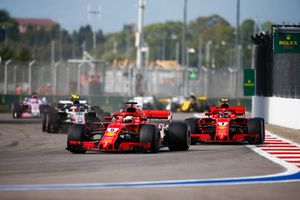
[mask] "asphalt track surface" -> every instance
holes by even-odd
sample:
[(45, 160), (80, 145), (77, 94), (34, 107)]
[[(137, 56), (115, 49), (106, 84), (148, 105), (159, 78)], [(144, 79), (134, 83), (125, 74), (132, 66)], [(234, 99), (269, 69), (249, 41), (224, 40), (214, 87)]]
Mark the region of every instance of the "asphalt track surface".
[[(65, 150), (67, 134), (48, 134), (41, 131), (39, 120), (35, 119), (27, 119), (13, 120), (10, 115), (0, 114), (0, 187), (7, 186), (46, 186), (41, 189), (19, 189), (10, 191), (4, 189), (0, 190), (0, 199), (129, 199), (133, 200), (148, 199), (170, 199), (174, 200), (205, 199), (299, 199), (300, 193), (300, 182), (280, 182), (243, 184), (238, 182), (234, 184), (217, 185), (205, 184), (199, 185), (187, 184), (167, 185), (167, 188), (161, 183), (192, 180), (205, 180), (260, 176), (282, 173), (287, 170), (284, 167), (269, 160), (256, 153), (245, 145), (236, 145), (204, 144), (193, 146), (186, 152), (169, 152), (167, 148), (156, 154), (130, 153), (91, 153), (80, 155), (72, 154)], [(147, 183), (158, 183), (156, 187), (146, 187), (134, 186), (129, 184), (142, 182)], [(190, 114), (176, 114), (175, 117), (181, 119), (186, 118)], [(88, 185), (98, 185), (107, 187), (81, 187)], [(122, 183), (123, 187), (112, 187), (117, 183)], [(79, 187), (70, 189), (66, 185)]]

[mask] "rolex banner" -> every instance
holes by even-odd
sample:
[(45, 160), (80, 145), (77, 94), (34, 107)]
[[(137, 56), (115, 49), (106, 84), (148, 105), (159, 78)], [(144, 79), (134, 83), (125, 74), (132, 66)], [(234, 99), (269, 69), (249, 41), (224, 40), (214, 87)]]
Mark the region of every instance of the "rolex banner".
[(300, 53), (300, 32), (275, 32), (273, 36), (274, 39), (273, 44), (273, 53)]

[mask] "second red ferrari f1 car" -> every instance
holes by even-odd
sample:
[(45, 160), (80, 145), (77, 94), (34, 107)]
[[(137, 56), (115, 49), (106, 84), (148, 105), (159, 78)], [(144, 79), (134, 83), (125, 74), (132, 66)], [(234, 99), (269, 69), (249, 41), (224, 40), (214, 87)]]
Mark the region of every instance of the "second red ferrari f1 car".
[(114, 113), (111, 117), (106, 117), (104, 122), (97, 122), (87, 125), (74, 124), (70, 126), (68, 134), (67, 145), (66, 149), (73, 153), (84, 153), (87, 151), (133, 151), (138, 150), (156, 153), (163, 147), (167, 147), (173, 151), (185, 151), (189, 149), (191, 138), (191, 133), (187, 123), (183, 121), (172, 121), (172, 115), (169, 111), (163, 110), (143, 110), (134, 102), (129, 102), (127, 107), (123, 111)]
[(189, 118), (185, 120), (189, 125), (191, 129), (192, 135), (192, 144), (196, 144), (198, 142), (247, 142), (251, 144), (262, 144), (265, 139), (265, 126), (263, 118), (245, 118), (245, 106), (230, 106), (228, 103), (229, 99), (221, 99), (221, 105), (216, 107), (217, 106), (211, 106), (208, 113), (204, 113), (209, 117), (203, 118)]

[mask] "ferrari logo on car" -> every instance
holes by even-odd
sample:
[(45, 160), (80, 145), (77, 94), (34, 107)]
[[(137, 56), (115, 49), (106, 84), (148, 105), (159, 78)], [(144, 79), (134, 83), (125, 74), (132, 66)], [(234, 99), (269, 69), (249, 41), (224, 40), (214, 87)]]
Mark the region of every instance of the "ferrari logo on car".
[(109, 130), (107, 131), (113, 133), (118, 131), (120, 129), (118, 128), (110, 128), (106, 129)]
[(225, 128), (228, 124), (228, 122), (218, 122), (218, 125), (220, 128), (223, 127)]

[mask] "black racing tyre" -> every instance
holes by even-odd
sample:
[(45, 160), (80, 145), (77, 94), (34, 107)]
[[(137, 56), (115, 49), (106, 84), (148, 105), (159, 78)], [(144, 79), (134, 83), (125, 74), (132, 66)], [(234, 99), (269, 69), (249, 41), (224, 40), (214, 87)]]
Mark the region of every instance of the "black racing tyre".
[(47, 130), (47, 125), (46, 127), (47, 123), (47, 114), (45, 113), (41, 113), (41, 117), (42, 123), (41, 121), (42, 128), (42, 132), (46, 132)]
[(171, 109), (172, 112), (177, 112), (180, 107), (180, 105), (176, 103), (172, 103), (171, 101), (171, 107), (170, 105)]
[(105, 113), (99, 106), (93, 106), (92, 105), (91, 110), (95, 112), (98, 120), (103, 121), (104, 121)]
[(94, 112), (89, 112), (85, 114), (85, 118), (86, 124), (90, 124), (94, 122), (99, 121), (98, 117), (97, 116), (98, 114), (97, 113), (93, 111)]
[(249, 140), (249, 143), (252, 144), (262, 144), (264, 142), (265, 136), (264, 131), (265, 133), (264, 126), (264, 120), (261, 119), (263, 118), (250, 118), (247, 123), (248, 131), (249, 134), (256, 134), (258, 135), (258, 139), (254, 140)]
[(15, 118), (21, 118), (22, 114), (22, 110), (21, 106), (17, 103), (14, 103), (12, 106), (12, 117)]
[(56, 113), (48, 113), (46, 119), (46, 129), (47, 133), (58, 133), (58, 117)]
[(160, 135), (158, 130), (156, 126), (151, 124), (146, 124), (142, 126), (140, 132), (140, 142), (145, 143), (151, 143), (150, 152), (152, 153), (156, 153), (159, 151), (160, 147)]
[(192, 112), (198, 112), (199, 110), (197, 103), (191, 103), (190, 106), (189, 111)]
[(197, 124), (197, 120), (200, 120), (196, 118), (187, 118), (189, 119), (185, 119), (185, 121), (188, 125), (190, 128), (192, 134), (199, 133), (199, 129)]
[(70, 145), (70, 141), (73, 141), (80, 142), (84, 141), (85, 135), (85, 126), (81, 124), (72, 124), (69, 128), (67, 140), (67, 148), (70, 152), (78, 154), (82, 154), (86, 152), (87, 151), (83, 149), (81, 145)]
[[(190, 126), (191, 134), (199, 133), (199, 128), (197, 124), (197, 120), (201, 120), (200, 119), (194, 118), (189, 118), (184, 121), (188, 124), (189, 128)], [(191, 138), (191, 145), (195, 145), (198, 141), (199, 140)]]
[(171, 151), (186, 151), (189, 149), (191, 142), (191, 132), (190, 128), (186, 122), (173, 122), (169, 125), (168, 134), (168, 142), (169, 146), (168, 146)]
[(265, 122), (264, 118), (258, 118), (260, 117), (256, 118), (254, 118), (260, 120), (262, 125), (262, 144), (265, 140)]

